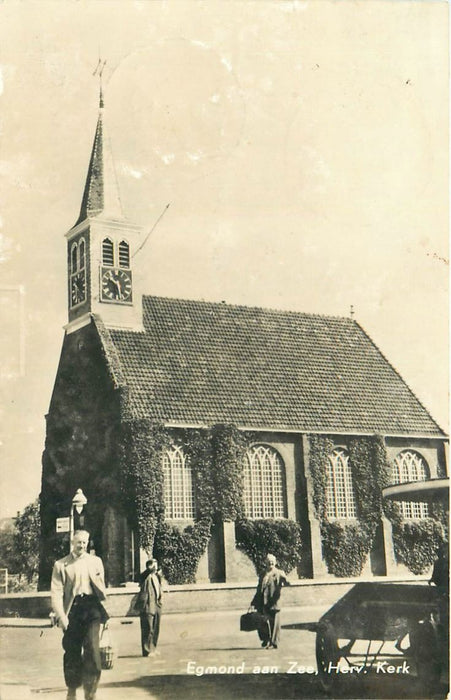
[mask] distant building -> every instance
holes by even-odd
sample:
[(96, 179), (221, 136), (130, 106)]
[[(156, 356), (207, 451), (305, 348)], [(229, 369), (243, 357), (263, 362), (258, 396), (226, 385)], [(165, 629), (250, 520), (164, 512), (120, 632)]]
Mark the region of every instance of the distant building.
[[(103, 120), (102, 97), (98, 122), (78, 221), (67, 234), (68, 321), (47, 420), (47, 439), (43, 458), (41, 587), (47, 586), (57, 538), (54, 519), (69, 514), (71, 497), (80, 486), (88, 498), (87, 510), (97, 553), (103, 557), (110, 586), (124, 581), (139, 569), (140, 532), (130, 512), (112, 496), (119, 471), (120, 451), (119, 438), (123, 426), (139, 419), (161, 424), (171, 431), (173, 442), (161, 455), (164, 501), (161, 505), (167, 522), (184, 527), (196, 519), (196, 490), (184, 441), (189, 431), (219, 424), (231, 424), (253, 435), (243, 466), (243, 499), (246, 518), (287, 518), (301, 523), (310, 577), (326, 574), (319, 521), (314, 506), (309, 435), (327, 435), (333, 447), (324, 466), (327, 520), (353, 523), (357, 516), (354, 484), (349, 462), (349, 439), (377, 434), (383, 437), (395, 481), (423, 479), (445, 473), (445, 434), (356, 320), (301, 313), (142, 295), (133, 266), (133, 256), (139, 245), (141, 230), (124, 218)], [(235, 552), (233, 523), (225, 522), (214, 527), (210, 548), (199, 564), (198, 579), (225, 580), (254, 577), (254, 571), (244, 554)], [(382, 519), (368, 563), (368, 573), (394, 572), (389, 521)], [(404, 504), (403, 518), (420, 519), (429, 516), (425, 504)]]
[(0, 518), (0, 531), (13, 531), (14, 527), (15, 519), (10, 517), (5, 517), (7, 518)]

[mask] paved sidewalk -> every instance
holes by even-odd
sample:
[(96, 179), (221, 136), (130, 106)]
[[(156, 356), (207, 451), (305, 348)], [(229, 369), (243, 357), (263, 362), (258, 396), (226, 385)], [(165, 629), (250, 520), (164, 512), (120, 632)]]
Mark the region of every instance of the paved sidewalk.
[[(323, 610), (288, 608), (282, 612), (282, 646), (277, 650), (268, 651), (261, 648), (256, 633), (239, 632), (239, 617), (243, 611), (232, 611), (213, 613), (163, 614), (159, 648), (160, 656), (143, 658), (140, 652), (140, 630), (138, 618), (111, 618), (110, 627), (115, 642), (117, 655), (112, 669), (102, 673), (97, 700), (136, 700), (144, 698), (199, 698), (202, 691), (202, 697), (241, 697), (250, 676), (255, 684), (254, 669), (268, 667), (272, 675), (286, 672), (289, 662), (299, 661), (316, 669), (314, 650), (314, 634), (302, 625), (310, 629)], [(14, 619), (2, 619), (0, 628), (2, 693), (1, 700), (25, 700), (39, 695), (54, 700), (63, 700), (65, 693), (62, 669), (61, 631), (57, 628), (51, 628), (46, 620)], [(231, 673), (198, 675), (207, 666), (227, 667)], [(265, 673), (262, 681), (267, 681), (269, 673)], [(240, 687), (237, 695), (237, 680)]]
[[(274, 650), (261, 649), (256, 632), (244, 633), (239, 631), (239, 617), (243, 611), (227, 611), (163, 615), (158, 657), (141, 657), (139, 618), (114, 618), (109, 622), (117, 650), (113, 669), (103, 672), (97, 696), (98, 700), (208, 700), (256, 700), (260, 698), (282, 700), (293, 698), (330, 698), (320, 685), (316, 672), (315, 647), (315, 625), (325, 608), (287, 608), (282, 611), (282, 632), (280, 649)], [(57, 628), (51, 628), (46, 620), (13, 619), (0, 620), (0, 700), (65, 700), (66, 694), (62, 671), (61, 631)], [(357, 688), (349, 678), (341, 677), (339, 690), (332, 698), (425, 698), (420, 694), (415, 694), (414, 681), (401, 682), (391, 676), (389, 683)], [(207, 667), (216, 667), (218, 673), (205, 673)], [(83, 700), (81, 689), (77, 697)], [(431, 698), (444, 696), (430, 694)]]

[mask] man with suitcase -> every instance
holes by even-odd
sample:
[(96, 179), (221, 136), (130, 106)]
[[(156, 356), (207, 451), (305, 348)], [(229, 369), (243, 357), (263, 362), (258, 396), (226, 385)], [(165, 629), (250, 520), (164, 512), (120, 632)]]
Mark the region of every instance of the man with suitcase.
[(256, 592), (251, 602), (251, 606), (264, 616), (265, 620), (258, 630), (258, 634), (261, 641), (261, 646), (265, 648), (277, 648), (279, 643), (280, 629), (280, 599), (282, 586), (290, 585), (284, 572), (276, 567), (276, 557), (272, 554), (268, 554), (265, 563), (265, 570), (260, 576)]

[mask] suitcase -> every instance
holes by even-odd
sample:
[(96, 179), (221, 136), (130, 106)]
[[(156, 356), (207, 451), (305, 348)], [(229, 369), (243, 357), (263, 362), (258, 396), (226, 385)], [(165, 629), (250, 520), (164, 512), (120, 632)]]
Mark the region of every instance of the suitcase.
[(253, 631), (261, 629), (267, 624), (267, 616), (261, 613), (254, 611), (249, 611), (242, 615), (240, 619), (240, 631)]

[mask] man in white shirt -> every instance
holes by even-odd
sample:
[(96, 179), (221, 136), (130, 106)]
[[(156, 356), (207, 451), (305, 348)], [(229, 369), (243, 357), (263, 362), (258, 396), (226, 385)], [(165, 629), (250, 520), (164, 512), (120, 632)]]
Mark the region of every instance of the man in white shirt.
[(75, 700), (77, 688), (83, 685), (86, 700), (95, 700), (97, 686), (100, 678), (101, 668), (99, 645), (99, 636), (100, 624), (106, 622), (108, 616), (101, 602), (106, 598), (103, 563), (99, 557), (88, 554), (89, 533), (83, 530), (74, 532), (71, 554), (55, 562), (52, 575), (51, 592), (52, 606), (64, 634), (62, 643), (64, 651), (63, 665), (65, 680), (68, 689), (67, 700)]

